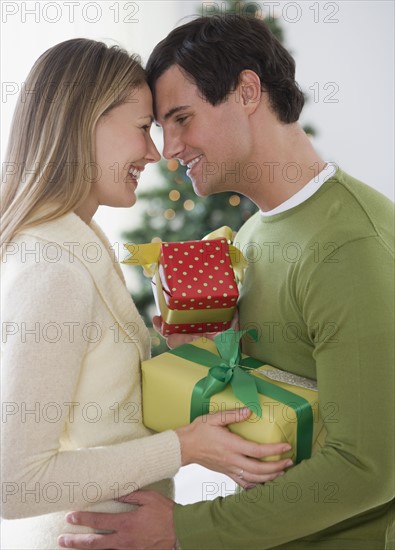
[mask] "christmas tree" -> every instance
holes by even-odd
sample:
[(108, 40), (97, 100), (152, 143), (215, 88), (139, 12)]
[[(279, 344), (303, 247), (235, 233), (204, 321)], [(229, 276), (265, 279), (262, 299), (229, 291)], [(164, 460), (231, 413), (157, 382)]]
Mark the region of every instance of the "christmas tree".
[[(165, 241), (174, 242), (196, 240), (224, 225), (230, 226), (235, 232), (258, 208), (247, 198), (236, 193), (222, 193), (203, 198), (196, 196), (193, 190), (190, 179), (186, 176), (186, 167), (180, 165), (176, 159), (167, 161), (163, 160), (158, 164), (161, 177), (157, 187), (146, 192), (139, 193), (139, 204), (143, 209), (141, 221), (138, 228), (126, 232), (122, 235), (128, 242), (138, 244)], [(260, 9), (257, 3), (227, 0), (226, 5), (226, 14), (234, 13), (263, 18), (277, 38), (282, 42), (283, 34), (278, 18), (271, 16)], [(133, 298), (148, 327), (152, 326), (152, 317), (156, 312), (150, 281), (143, 273), (143, 269), (135, 267), (141, 282), (140, 291), (133, 293)], [(162, 338), (151, 328), (152, 338), (152, 355), (165, 351), (166, 345)], [(210, 7), (210, 14), (206, 10), (200, 15), (213, 15), (219, 11), (214, 2)], [(307, 133), (314, 135), (314, 130), (310, 127), (304, 127)], [(221, 2), (222, 13), (225, 3)]]

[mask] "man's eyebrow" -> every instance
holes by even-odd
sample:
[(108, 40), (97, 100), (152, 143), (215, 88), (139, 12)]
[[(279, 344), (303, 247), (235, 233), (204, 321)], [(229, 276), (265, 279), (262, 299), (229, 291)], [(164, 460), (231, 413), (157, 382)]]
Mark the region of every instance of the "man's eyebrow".
[(181, 105), (183, 106), (178, 106), (174, 107), (171, 109), (163, 116), (163, 120), (165, 121), (167, 120), (176, 113), (190, 107), (191, 106), (185, 105)]

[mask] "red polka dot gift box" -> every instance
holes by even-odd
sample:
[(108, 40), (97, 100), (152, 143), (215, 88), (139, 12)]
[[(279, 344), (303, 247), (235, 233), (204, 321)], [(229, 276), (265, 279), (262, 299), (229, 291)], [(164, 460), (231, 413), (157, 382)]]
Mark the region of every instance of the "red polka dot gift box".
[(238, 291), (235, 270), (240, 268), (244, 260), (240, 252), (224, 238), (173, 243), (166, 242), (143, 245), (124, 245), (132, 253), (123, 263), (143, 265), (152, 278), (153, 290), (158, 311), (162, 317), (162, 332), (165, 336), (175, 333), (189, 333), (220, 332), (229, 328), (234, 314), (238, 297)]

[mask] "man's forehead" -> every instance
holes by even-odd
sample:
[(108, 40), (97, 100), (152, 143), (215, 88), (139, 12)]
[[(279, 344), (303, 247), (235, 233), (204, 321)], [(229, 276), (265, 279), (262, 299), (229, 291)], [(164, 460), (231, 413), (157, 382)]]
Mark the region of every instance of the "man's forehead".
[(198, 88), (191, 80), (186, 77), (184, 73), (177, 65), (173, 65), (164, 72), (157, 80), (155, 84), (155, 117), (159, 122), (163, 122), (175, 113), (182, 109), (190, 106), (192, 101), (196, 99)]

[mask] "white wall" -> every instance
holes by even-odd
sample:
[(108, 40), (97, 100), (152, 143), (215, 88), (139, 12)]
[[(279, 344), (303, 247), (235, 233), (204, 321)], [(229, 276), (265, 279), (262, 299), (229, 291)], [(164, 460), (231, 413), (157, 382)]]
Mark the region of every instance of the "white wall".
[[(292, 51), (297, 63), (297, 78), (302, 88), (311, 98), (304, 111), (302, 122), (312, 124), (318, 132), (315, 145), (326, 160), (334, 160), (350, 173), (393, 199), (394, 189), (394, 42), (393, 31), (394, 5), (392, 1), (354, 1), (329, 2), (300, 1), (296, 2), (256, 2), (279, 16), (285, 35), (287, 47)], [(145, 62), (153, 46), (171, 30), (182, 19), (197, 13), (198, 2), (186, 0), (166, 0), (135, 2), (106, 0), (92, 1), (3, 1), (1, 6), (2, 36), (2, 88), (1, 117), (2, 159), (17, 92), (34, 61), (45, 49), (65, 39), (80, 36), (119, 43), (130, 51), (138, 51)], [(178, 478), (178, 499), (184, 502), (217, 496), (221, 488), (224, 493), (232, 489), (232, 483), (225, 478), (194, 467), (182, 470)], [(96, 216), (113, 243), (120, 242), (120, 232), (132, 226), (138, 218), (138, 205), (132, 210), (102, 208)], [(140, 179), (140, 188), (160, 182), (155, 169), (151, 166)], [(213, 3), (224, 9), (224, 2), (205, 2), (206, 11)], [(160, 147), (161, 135), (156, 130), (154, 135)], [(124, 273), (130, 277), (130, 269)]]

